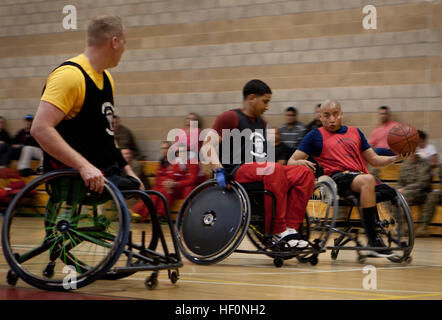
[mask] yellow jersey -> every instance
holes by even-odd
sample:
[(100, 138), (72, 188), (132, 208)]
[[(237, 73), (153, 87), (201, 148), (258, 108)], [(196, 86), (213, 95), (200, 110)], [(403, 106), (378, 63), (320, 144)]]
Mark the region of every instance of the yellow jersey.
[[(66, 65), (58, 68), (50, 74), (46, 82), (46, 87), (41, 99), (52, 104), (62, 111), (65, 115), (65, 119), (70, 119), (76, 116), (83, 106), (86, 90), (86, 85), (85, 78), (80, 69), (74, 66)], [(102, 90), (104, 85), (103, 74), (99, 74), (92, 66), (87, 58), (84, 54), (81, 54), (68, 60), (79, 64), (94, 82), (98, 89)], [(112, 92), (114, 92), (114, 82), (109, 72), (105, 70), (112, 87)]]

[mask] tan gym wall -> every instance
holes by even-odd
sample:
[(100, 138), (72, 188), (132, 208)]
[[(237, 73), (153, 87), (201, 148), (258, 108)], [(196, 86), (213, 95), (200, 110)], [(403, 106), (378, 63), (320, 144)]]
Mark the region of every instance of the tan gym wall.
[[(14, 134), (22, 125), (21, 118), (28, 113), (35, 113), (45, 79), (52, 69), (65, 60), (82, 52), (85, 44), (85, 28), (88, 20), (98, 14), (115, 14), (122, 17), (128, 29), (127, 49), (119, 66), (111, 71), (116, 83), (116, 108), (125, 125), (132, 129), (144, 154), (151, 160), (157, 160), (158, 141), (166, 138), (169, 129), (183, 127), (183, 117), (189, 112), (197, 112), (203, 119), (203, 127), (211, 126), (216, 115), (241, 104), (241, 88), (248, 79), (259, 78), (268, 83), (274, 91), (271, 107), (266, 117), (274, 127), (284, 122), (283, 109), (295, 105), (304, 124), (312, 119), (315, 104), (327, 98), (339, 99), (342, 103), (347, 124), (360, 127), (368, 137), (377, 122), (376, 109), (383, 104), (391, 107), (394, 120), (406, 122), (429, 133), (430, 140), (441, 153), (442, 146), (442, 1), (406, 0), (293, 0), (104, 0), (88, 1), (2, 0), (0, 6), (0, 114), (6, 118), (10, 133)], [(63, 30), (63, 7), (69, 3), (77, 8), (78, 30)], [(377, 30), (364, 30), (362, 8), (369, 3), (377, 8)]]

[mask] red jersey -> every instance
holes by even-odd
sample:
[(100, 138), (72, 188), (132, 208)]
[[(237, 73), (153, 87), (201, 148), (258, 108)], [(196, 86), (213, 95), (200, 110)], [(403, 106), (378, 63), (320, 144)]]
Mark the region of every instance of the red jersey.
[(320, 166), (324, 168), (324, 174), (331, 175), (336, 172), (340, 172), (347, 171), (368, 173), (368, 169), (364, 158), (362, 154), (362, 144), (361, 137), (357, 129), (358, 128), (348, 126), (348, 131), (344, 134), (338, 134), (327, 131), (324, 127), (318, 128), (323, 140), (323, 147), (320, 157), (315, 158)]

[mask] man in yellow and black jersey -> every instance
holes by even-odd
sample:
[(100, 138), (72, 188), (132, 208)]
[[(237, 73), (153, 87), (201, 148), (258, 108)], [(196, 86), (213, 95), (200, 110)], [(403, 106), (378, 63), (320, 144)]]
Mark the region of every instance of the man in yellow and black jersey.
[(126, 30), (120, 18), (112, 16), (100, 16), (95, 18), (89, 23), (87, 33), (87, 45), (84, 53), (65, 62), (53, 70), (47, 80), (35, 118), (31, 129), (31, 133), (45, 151), (44, 164), (44, 170), (48, 171), (63, 167), (71, 167), (78, 170), (86, 185), (93, 191), (102, 192), (104, 185), (104, 177), (117, 177), (113, 180), (118, 186), (121, 177), (125, 176), (124, 182), (144, 189), (143, 185), (130, 166), (124, 159), (120, 151), (115, 144), (113, 125), (114, 105), (113, 95), (114, 91), (114, 85), (112, 77), (106, 69), (117, 66), (125, 49), (126, 39)]

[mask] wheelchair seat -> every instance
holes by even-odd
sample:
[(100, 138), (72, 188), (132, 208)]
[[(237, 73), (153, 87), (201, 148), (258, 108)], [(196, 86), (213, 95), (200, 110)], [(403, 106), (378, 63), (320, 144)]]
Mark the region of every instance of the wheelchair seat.
[(263, 183), (258, 181), (259, 182), (241, 183), (241, 184), (245, 189), (246, 191), (251, 192), (262, 192), (265, 190), (264, 185)]
[[(396, 199), (397, 193), (395, 189), (386, 184), (382, 183), (383, 184), (376, 185), (375, 189), (376, 203), (380, 203), (388, 201), (392, 201)], [(347, 204), (354, 204), (359, 207), (359, 193), (353, 191), (349, 189), (344, 191), (344, 195), (340, 197), (340, 201)]]

